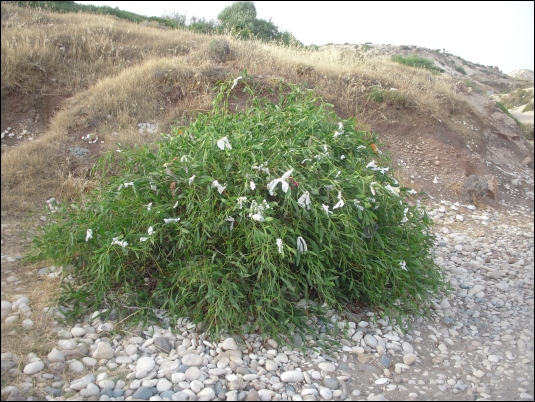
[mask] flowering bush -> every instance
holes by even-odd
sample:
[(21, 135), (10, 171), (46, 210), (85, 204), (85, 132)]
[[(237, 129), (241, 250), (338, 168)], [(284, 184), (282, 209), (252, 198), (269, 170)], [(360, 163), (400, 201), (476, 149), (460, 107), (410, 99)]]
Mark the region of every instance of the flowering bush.
[[(156, 153), (147, 147), (124, 149), (100, 161), (100, 169), (119, 169), (120, 173), (101, 186), (82, 206), (63, 206), (41, 236), (35, 239), (35, 258), (49, 258), (75, 267), (74, 282), (65, 287), (62, 297), (79, 311), (83, 308), (134, 306), (165, 309), (174, 316), (186, 316), (213, 331), (238, 331), (245, 324), (271, 335), (304, 330), (308, 312), (297, 301), (312, 298), (336, 308), (357, 300), (369, 303), (390, 316), (424, 311), (430, 293), (443, 289), (443, 278), (429, 254), (433, 242), (426, 210), (406, 202), (415, 190), (401, 187), (390, 175), (387, 157), (381, 153), (374, 134), (355, 131), (353, 120), (341, 120), (312, 91), (282, 83), (277, 93), (278, 103), (260, 97), (241, 78), (222, 84), (211, 113), (201, 115), (191, 125), (163, 138)], [(243, 114), (227, 111), (227, 97), (239, 90), (246, 92), (252, 99), (250, 107)]]

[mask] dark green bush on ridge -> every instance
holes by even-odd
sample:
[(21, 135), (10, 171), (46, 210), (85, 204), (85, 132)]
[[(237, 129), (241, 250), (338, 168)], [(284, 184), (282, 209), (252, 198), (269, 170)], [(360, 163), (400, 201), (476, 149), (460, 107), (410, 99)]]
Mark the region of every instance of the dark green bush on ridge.
[[(230, 331), (257, 330), (275, 336), (295, 331), (306, 331), (307, 312), (297, 305), (298, 300), (313, 298), (334, 307), (357, 300), (369, 303), (391, 317), (412, 313), (426, 313), (429, 295), (444, 289), (443, 274), (435, 265), (430, 254), (433, 243), (429, 220), (424, 210), (406, 203), (411, 189), (399, 187), (387, 168), (388, 159), (377, 150), (375, 134), (354, 131), (354, 120), (341, 121), (313, 92), (293, 85), (280, 84), (277, 103), (258, 97), (245, 78), (223, 83), (214, 103), (213, 112), (199, 116), (195, 122), (161, 141), (155, 154), (146, 147), (123, 151), (101, 161), (101, 170), (119, 164), (121, 173), (102, 186), (81, 206), (62, 206), (42, 235), (34, 240), (34, 258), (75, 265), (74, 284), (64, 289), (62, 301), (74, 305), (74, 311), (79, 313), (88, 308), (132, 306), (164, 308), (175, 316), (187, 316), (214, 334), (224, 328)], [(251, 97), (251, 105), (245, 112), (234, 114), (227, 110), (227, 97), (240, 89)]]

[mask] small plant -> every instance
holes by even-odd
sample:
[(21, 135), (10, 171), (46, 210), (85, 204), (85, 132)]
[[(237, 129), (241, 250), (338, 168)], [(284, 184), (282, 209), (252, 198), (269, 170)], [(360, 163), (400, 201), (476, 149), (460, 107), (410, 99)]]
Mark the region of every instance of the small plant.
[(372, 48), (373, 47), (367, 44), (363, 44), (365, 45), (362, 45), (360, 49), (364, 52), (366, 52)]
[(534, 102), (528, 102), (530, 103), (526, 104), (522, 111), (523, 112), (533, 111), (534, 109)]
[(374, 102), (380, 103), (383, 101), (384, 97), (384, 93), (385, 91), (380, 87), (375, 86), (373, 87), (372, 88), (372, 92), (368, 95), (368, 99), (371, 100), (376, 101)]
[(211, 60), (215, 61), (219, 63), (225, 62), (231, 59), (232, 53), (228, 41), (224, 39), (212, 39), (208, 44), (207, 52)]
[(501, 103), (497, 101), (495, 102), (499, 109), (504, 113), (511, 118), (516, 122), (517, 126), (522, 127), (522, 123), (515, 117), (511, 114), (504, 104)]
[(455, 65), (454, 69), (458, 72), (464, 75), (466, 75), (467, 74), (463, 67), (461, 66), (459, 66)]
[[(235, 332), (257, 330), (278, 338), (292, 331), (309, 331), (306, 322), (311, 311), (297, 304), (300, 299), (314, 299), (339, 308), (343, 303), (359, 300), (371, 304), (387, 316), (400, 318), (403, 314), (428, 312), (429, 295), (447, 288), (430, 252), (434, 240), (426, 211), (407, 202), (414, 190), (398, 186), (387, 167), (388, 158), (379, 151), (374, 134), (355, 131), (354, 120), (340, 120), (314, 92), (284, 83), (274, 93), (277, 103), (258, 97), (244, 73), (242, 78), (222, 83), (211, 113), (204, 114), (178, 134), (165, 136), (155, 152), (147, 147), (123, 150), (100, 161), (100, 169), (107, 171), (111, 164), (121, 172), (99, 187), (83, 205), (62, 205), (41, 236), (35, 237), (33, 259), (50, 259), (60, 264), (74, 266), (73, 282), (64, 286), (61, 302), (73, 304), (73, 316), (103, 305), (122, 310), (125, 306), (138, 307), (132, 319), (154, 307), (164, 309), (174, 317), (187, 316), (213, 334), (223, 329)], [(239, 80), (241, 89), (251, 98), (251, 107), (242, 113), (232, 113), (226, 108)]]
[(444, 70), (433, 65), (433, 61), (426, 59), (416, 55), (413, 55), (405, 57), (401, 55), (395, 55), (391, 57), (391, 60), (395, 62), (413, 67), (420, 68), (424, 68), (435, 73), (444, 72)]

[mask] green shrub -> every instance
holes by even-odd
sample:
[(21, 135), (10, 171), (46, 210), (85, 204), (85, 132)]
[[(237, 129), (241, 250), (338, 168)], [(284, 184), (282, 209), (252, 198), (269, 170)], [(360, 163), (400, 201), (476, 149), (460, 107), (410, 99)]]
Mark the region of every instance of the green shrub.
[(530, 103), (526, 104), (522, 111), (523, 112), (533, 111), (534, 109), (534, 102), (528, 102)]
[(395, 62), (413, 67), (420, 68), (424, 68), (431, 71), (435, 73), (444, 72), (444, 70), (434, 66), (433, 61), (426, 59), (416, 55), (412, 55), (405, 57), (401, 55), (395, 55), (391, 57), (391, 60)]
[(209, 58), (214, 61), (219, 62), (219, 63), (229, 61), (232, 57), (232, 52), (229, 45), (228, 41), (224, 39), (212, 39), (208, 44), (207, 50)]
[(359, 300), (369, 303), (388, 316), (399, 318), (408, 313), (428, 312), (429, 295), (445, 288), (443, 274), (434, 263), (430, 253), (434, 239), (425, 210), (407, 203), (410, 188), (399, 188), (386, 166), (389, 160), (376, 149), (374, 134), (354, 131), (355, 121), (339, 119), (313, 92), (293, 85), (282, 85), (272, 94), (279, 99), (274, 103), (258, 96), (245, 79), (240, 86), (252, 102), (246, 112), (234, 114), (227, 110), (227, 97), (235, 91), (233, 81), (222, 83), (211, 113), (200, 115), (196, 121), (162, 140), (157, 150), (141, 147), (106, 156), (98, 165), (102, 173), (116, 168), (121, 172), (101, 186), (83, 205), (62, 205), (40, 236), (35, 237), (33, 259), (50, 259), (63, 266), (74, 265), (73, 283), (63, 289), (61, 302), (71, 304), (74, 316), (102, 306), (120, 309), (125, 306), (138, 307), (128, 312), (130, 319), (155, 307), (168, 310), (174, 317), (187, 316), (194, 322), (204, 322), (204, 330), (216, 333), (223, 328), (230, 331), (257, 330), (276, 336), (294, 331), (310, 331), (305, 324), (310, 312), (296, 302), (311, 298), (339, 308), (342, 303)]
[(454, 69), (458, 72), (464, 75), (466, 75), (467, 74), (463, 67), (461, 66), (459, 66), (455, 65)]
[(499, 109), (503, 112), (508, 116), (514, 120), (517, 125), (517, 126), (522, 127), (522, 123), (515, 117), (511, 114), (505, 105), (497, 101), (495, 102)]
[(368, 95), (368, 99), (380, 103), (383, 101), (384, 97), (384, 91), (381, 87), (373, 86), (372, 89), (371, 93)]

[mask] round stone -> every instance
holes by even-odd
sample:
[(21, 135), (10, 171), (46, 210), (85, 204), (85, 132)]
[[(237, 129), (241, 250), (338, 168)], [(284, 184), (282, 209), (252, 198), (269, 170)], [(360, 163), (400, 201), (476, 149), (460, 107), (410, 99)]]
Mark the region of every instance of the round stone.
[(71, 350), (76, 348), (77, 344), (77, 342), (71, 339), (61, 339), (63, 340), (59, 340), (58, 343), (59, 347), (63, 350)]
[(144, 356), (138, 359), (136, 366), (136, 372), (139, 372), (144, 371), (149, 372), (155, 366), (155, 362), (153, 358), (148, 356)]
[(94, 367), (98, 363), (97, 359), (89, 357), (83, 357), (82, 360), (83, 364), (89, 367)]
[(190, 367), (195, 366), (200, 367), (198, 366), (202, 366), (203, 362), (203, 357), (199, 355), (191, 353), (186, 355), (182, 358), (182, 363)]
[(377, 342), (378, 343), (376, 338), (369, 334), (368, 334), (364, 336), (364, 340), (366, 344), (367, 345), (372, 348), (374, 348), (377, 346)]
[(337, 389), (339, 384), (338, 380), (334, 379), (335, 378), (326, 377), (323, 381), (324, 386), (332, 390), (336, 390)]
[(415, 361), (416, 360), (416, 356), (413, 354), (408, 354), (403, 356), (403, 362), (408, 366), (412, 365)]
[(290, 371), (287, 371), (281, 374), (281, 381), (286, 382), (298, 382), (303, 381), (304, 377), (302, 372), (294, 370)]
[(92, 358), (99, 359), (111, 359), (114, 355), (114, 351), (109, 342), (100, 342), (97, 346), (97, 348), (93, 354)]
[(203, 400), (214, 400), (216, 396), (215, 392), (212, 388), (208, 387), (206, 387), (202, 389), (196, 394), (197, 398), (203, 398)]
[(28, 364), (25, 366), (23, 372), (28, 375), (32, 375), (40, 371), (44, 368), (44, 363), (41, 361), (37, 361)]
[(238, 348), (238, 347), (234, 338), (228, 338), (224, 340), (222, 344), (222, 348), (225, 350), (237, 350)]
[(162, 379), (160, 380), (159, 380), (156, 386), (156, 388), (160, 393), (163, 392), (167, 391), (172, 388), (173, 384), (169, 381), (166, 379)]
[(278, 365), (275, 361), (268, 359), (270, 360), (266, 360), (265, 365), (266, 372), (267, 371), (273, 371), (277, 370), (278, 366)]
[(75, 360), (69, 364), (69, 369), (74, 372), (78, 373), (82, 373), (84, 370), (84, 366), (82, 362)]
[(318, 367), (322, 370), (324, 370), (328, 372), (334, 372), (336, 369), (335, 365), (333, 363), (327, 362), (322, 362), (318, 364)]
[(196, 380), (200, 377), (201, 372), (198, 367), (194, 366), (189, 368), (188, 368), (185, 373), (187, 380), (191, 381), (189, 382)]
[(50, 353), (49, 353), (47, 357), (50, 362), (61, 362), (65, 361), (65, 357), (62, 352), (55, 348), (54, 347)]
[(75, 337), (82, 337), (87, 333), (86, 329), (79, 327), (74, 327), (76, 328), (72, 328), (70, 332)]

